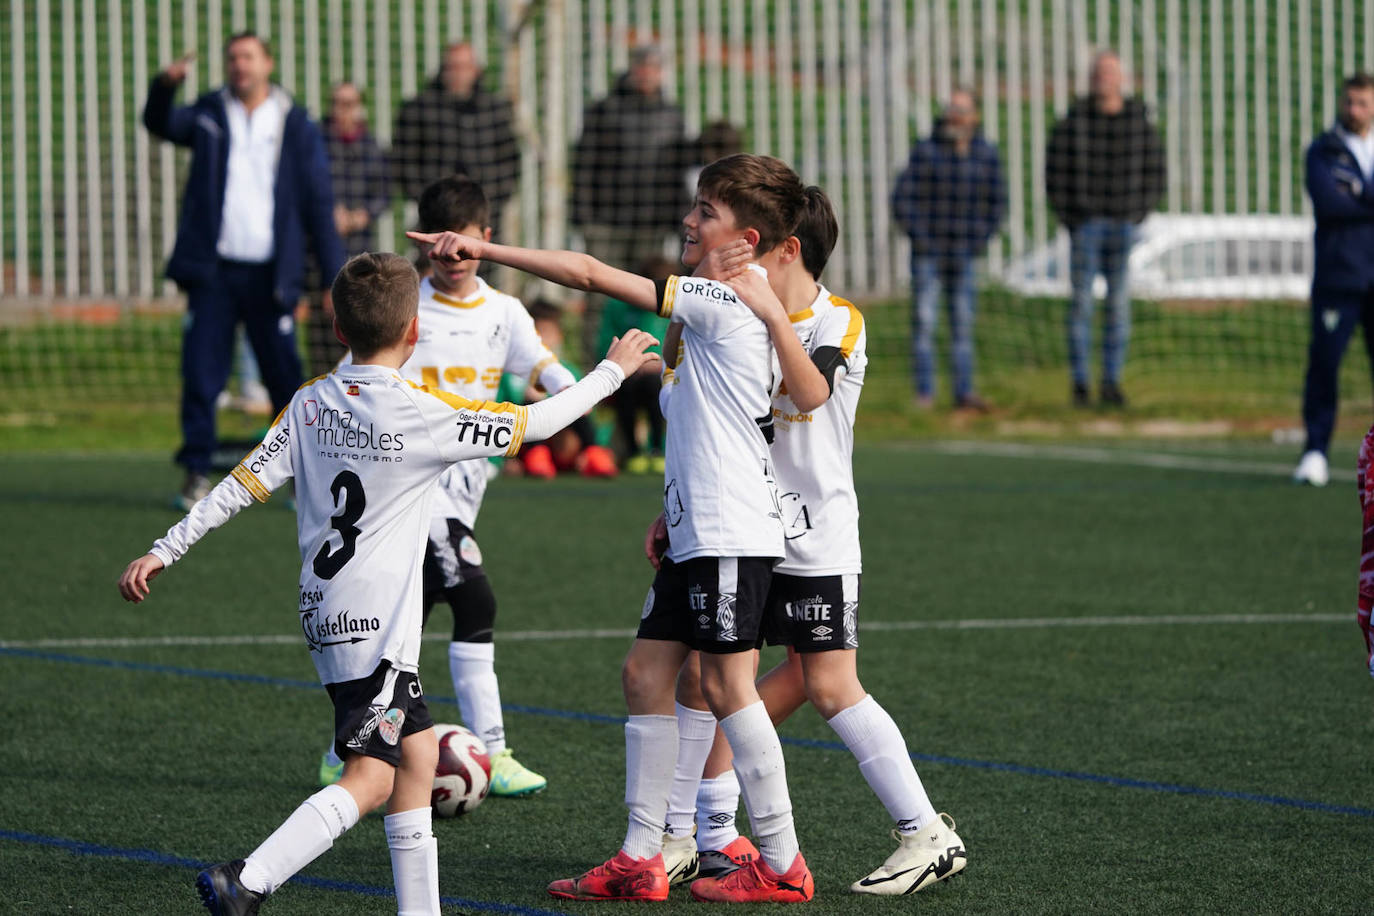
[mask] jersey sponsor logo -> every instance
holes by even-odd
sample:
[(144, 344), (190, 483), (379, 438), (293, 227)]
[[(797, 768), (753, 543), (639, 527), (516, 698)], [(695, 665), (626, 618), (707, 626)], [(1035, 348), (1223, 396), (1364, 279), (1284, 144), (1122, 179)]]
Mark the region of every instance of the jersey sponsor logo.
[(792, 540), (803, 536), (814, 527), (810, 518), (808, 509), (799, 492), (790, 492), (779, 495), (780, 507), (786, 527), (784, 535), (787, 540)]
[(375, 423), (369, 422), (365, 424), (357, 421), (349, 410), (342, 411), (328, 407), (321, 407), (318, 412), (315, 424), (316, 430), (316, 444), (324, 457), (341, 457), (337, 453), (332, 455), (326, 450), (334, 449), (388, 453), (401, 452), (404, 448), (404, 433), (378, 432)]
[(360, 396), (360, 391), (359, 386), (355, 384), (350, 384), (346, 390), (346, 394), (350, 396)]
[(382, 629), (379, 617), (354, 616), (348, 611), (321, 614), (318, 607), (301, 608), (301, 624), (308, 648), (312, 651), (321, 653), (330, 646), (350, 645), (365, 641)]
[(790, 620), (805, 623), (830, 621), (832, 605), (824, 600), (821, 595), (815, 596), (785, 603), (785, 612)]
[(276, 458), (285, 453), (289, 445), (289, 427), (283, 426), (272, 438), (261, 443), (254, 452), (248, 464), (248, 468), (254, 475), (258, 475)]
[(474, 445), (483, 447), (505, 449), (509, 447), (513, 436), (514, 419), (510, 416), (485, 413), (467, 410), (459, 410), (455, 421), (459, 431), (457, 437), (459, 442), (470, 442)]
[(827, 626), (822, 625), (811, 629), (811, 634), (819, 639), (824, 639), (829, 636), (834, 632), (833, 629)]
[(304, 423), (307, 427), (313, 426), (318, 418), (319, 410), (319, 405), (317, 399), (307, 399), (302, 402), (302, 410)]
[(717, 283), (686, 278), (681, 278), (678, 287), (679, 295), (685, 294), (690, 295), (694, 294), (704, 298), (724, 302), (738, 302), (737, 297), (726, 287)]
[(809, 423), (814, 422), (814, 415), (810, 413), (797, 412), (793, 413), (786, 412), (780, 409), (775, 407), (772, 412), (775, 420), (779, 420), (785, 423)]
[(665, 519), (670, 527), (675, 527), (680, 524), (685, 514), (685, 510), (677, 482), (675, 478), (665, 486), (664, 505)]

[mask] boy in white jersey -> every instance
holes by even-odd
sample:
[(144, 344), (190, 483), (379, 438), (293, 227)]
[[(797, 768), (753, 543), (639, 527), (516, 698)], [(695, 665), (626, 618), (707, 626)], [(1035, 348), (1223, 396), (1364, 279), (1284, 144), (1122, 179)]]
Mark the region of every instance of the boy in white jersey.
[[(852, 473), (853, 424), (867, 364), (864, 320), (854, 305), (832, 294), (817, 282), (839, 233), (831, 205), (819, 188), (808, 188), (807, 206), (794, 237), (785, 242), (773, 284), (765, 284), (743, 269), (749, 256), (743, 246), (724, 246), (712, 254), (710, 272), (723, 278), (766, 323), (778, 352), (784, 384), (772, 403), (776, 434), (772, 448), (787, 528), (786, 557), (776, 568), (768, 598), (768, 642), (788, 646), (788, 659), (760, 679), (758, 689), (773, 720), (779, 723), (809, 699), (857, 758), (863, 775), (896, 822), (899, 848), (878, 870), (851, 885), (853, 892), (886, 895), (913, 893), (963, 869), (967, 857), (961, 840), (932, 808), (895, 722), (861, 686), (856, 671), (857, 621), (861, 567), (857, 506)], [(740, 788), (730, 767), (730, 746), (713, 730), (714, 741), (683, 742), (668, 817), (665, 864), (669, 872), (691, 870), (691, 855), (700, 847), (699, 874), (724, 873), (758, 855), (751, 843), (733, 828)], [(690, 711), (704, 709), (689, 662), (679, 683), (678, 701)], [(658, 522), (646, 539), (646, 550), (655, 564), (665, 530)], [(678, 376), (689, 367), (680, 363), (671, 371)], [(664, 348), (673, 348), (670, 329)]]
[[(507, 745), (494, 662), (493, 630), (497, 603), (484, 568), (474, 531), (488, 481), (488, 462), (481, 456), (458, 463), (443, 473), (433, 500), (428, 540), (424, 552), (424, 620), (439, 599), (449, 603), (454, 621), (448, 654), (450, 673), (464, 723), (486, 743), (492, 766), (490, 793), (499, 796), (524, 796), (544, 790), (547, 780), (518, 762)], [(430, 275), (421, 281), (419, 300), (420, 336), (413, 355), (401, 369), (401, 375), (431, 388), (480, 402), (494, 397), (504, 371), (527, 377), (552, 395), (574, 384), (573, 375), (542, 342), (521, 300), (492, 288), (477, 273), (479, 261), (433, 263)], [(447, 176), (428, 185), (418, 201), (419, 228), (426, 232), (450, 231), (485, 240), (491, 237), (489, 202), (478, 184), (465, 176)], [(336, 779), (342, 763), (330, 747), (321, 763), (321, 783)]]
[(360, 813), (387, 803), (384, 825), (391, 854), (398, 910), (407, 916), (439, 916), (437, 849), (430, 822), (430, 794), (439, 751), (417, 673), (421, 626), (421, 558), (435, 482), (444, 469), (465, 458), (514, 453), (524, 440), (547, 437), (615, 390), (624, 376), (639, 369), (654, 338), (641, 333), (616, 342), (601, 365), (570, 391), (529, 408), (468, 400), (409, 383), (396, 373), (418, 341), (417, 276), (408, 261), (394, 254), (362, 254), (348, 261), (331, 289), (339, 337), (351, 346), (355, 363), (303, 385), (257, 447), (146, 554), (131, 563), (120, 578), (120, 593), (134, 603), (148, 597), (150, 581), (206, 533), (295, 477), (297, 488), (301, 626), (318, 673), (335, 706), (336, 746), (345, 759), (343, 777), (308, 799), (248, 858), (201, 871), (195, 881), (205, 907), (218, 916), (255, 914), (263, 900), (358, 821)]
[[(645, 602), (638, 636), (625, 661), (621, 677), (630, 714), (626, 727), (628, 829), (622, 849), (614, 858), (580, 876), (550, 883), (549, 893), (564, 899), (664, 900), (669, 886), (660, 849), (678, 737), (673, 694), (677, 673), (690, 648), (701, 649), (704, 694), (731, 743), (762, 856), (751, 868), (692, 884), (692, 896), (703, 900), (799, 902), (811, 899), (815, 888), (795, 838), (780, 743), (754, 686), (754, 657), (772, 565), (783, 555), (782, 530), (767, 445), (761, 426), (769, 418), (773, 357), (766, 327), (721, 284), (689, 277), (671, 277), (661, 286), (578, 253), (532, 251), (449, 236), (420, 238), (434, 244), (434, 256), (491, 259), (575, 288), (599, 292), (683, 321), (688, 370), (681, 374), (667, 439), (664, 506), (673, 546)], [(740, 155), (718, 160), (701, 172), (695, 204), (686, 217), (682, 263), (694, 268), (711, 249), (735, 239), (746, 239), (759, 266), (771, 267), (778, 244), (790, 235), (804, 205), (804, 188), (793, 170), (772, 157)]]

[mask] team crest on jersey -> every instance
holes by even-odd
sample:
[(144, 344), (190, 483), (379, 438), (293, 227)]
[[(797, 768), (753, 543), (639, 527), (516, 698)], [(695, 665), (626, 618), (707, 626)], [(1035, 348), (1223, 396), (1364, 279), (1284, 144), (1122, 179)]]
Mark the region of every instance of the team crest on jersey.
[(405, 714), (403, 710), (393, 707), (381, 714), (378, 720), (377, 729), (379, 734), (383, 741), (392, 746), (397, 745), (401, 737), (401, 729), (405, 719)]
[(685, 511), (677, 480), (673, 479), (666, 486), (664, 496), (664, 507), (665, 519), (670, 527), (675, 527), (681, 523)]
[(480, 566), (482, 563), (482, 553), (479, 546), (475, 540), (471, 535), (464, 535), (460, 541), (459, 546), (459, 556), (465, 562), (473, 566)]
[(347, 387), (346, 394), (352, 396), (360, 396), (360, 390), (358, 384), (352, 384)]
[(509, 330), (504, 323), (497, 323), (490, 331), (488, 335), (488, 348), (496, 350), (504, 347), (509, 337)]
[(779, 495), (779, 504), (785, 525), (785, 538), (790, 541), (804, 535), (814, 527), (811, 520), (808, 507), (802, 501), (801, 494), (796, 491)]

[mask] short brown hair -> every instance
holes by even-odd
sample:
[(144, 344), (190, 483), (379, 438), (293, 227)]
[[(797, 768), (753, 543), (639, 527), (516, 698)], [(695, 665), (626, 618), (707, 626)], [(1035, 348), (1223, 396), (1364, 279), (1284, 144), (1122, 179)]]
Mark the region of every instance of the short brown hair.
[(263, 37), (254, 31), (250, 30), (244, 30), (230, 35), (223, 44), (223, 52), (226, 56), (231, 46), (241, 41), (252, 40), (257, 42), (266, 56), (272, 58), (272, 52), (269, 42)]
[(797, 174), (781, 160), (773, 157), (741, 153), (719, 159), (704, 168), (698, 180), (698, 195), (706, 195), (728, 206), (733, 213), (737, 228), (754, 228), (760, 236), (756, 249), (757, 254), (766, 253), (793, 234), (805, 205), (805, 188)]
[(813, 185), (805, 188), (805, 205), (794, 234), (800, 243), (803, 264), (814, 279), (819, 279), (836, 244), (839, 232), (837, 220), (830, 200), (821, 188)]
[(1369, 90), (1374, 89), (1374, 76), (1365, 71), (1357, 71), (1345, 79), (1342, 86), (1343, 90)]
[(420, 231), (429, 233), (460, 230), (473, 224), (485, 229), (490, 225), (490, 207), (488, 199), (480, 185), (467, 175), (454, 174), (437, 179), (424, 189), (418, 201), (418, 221)]
[(331, 290), (336, 319), (355, 356), (367, 357), (400, 341), (410, 321), (418, 312), (419, 279), (415, 269), (407, 259), (397, 254), (364, 252), (349, 259), (334, 279)]

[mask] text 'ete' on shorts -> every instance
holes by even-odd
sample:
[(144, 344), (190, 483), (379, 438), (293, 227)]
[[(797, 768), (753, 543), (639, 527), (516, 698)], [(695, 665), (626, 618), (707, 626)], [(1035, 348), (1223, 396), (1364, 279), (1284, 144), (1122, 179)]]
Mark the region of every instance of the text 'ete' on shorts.
[(752, 650), (762, 644), (765, 603), (776, 559), (752, 557), (698, 557), (677, 563), (665, 557), (645, 599), (637, 638), (676, 641), (710, 654), (728, 654)]

